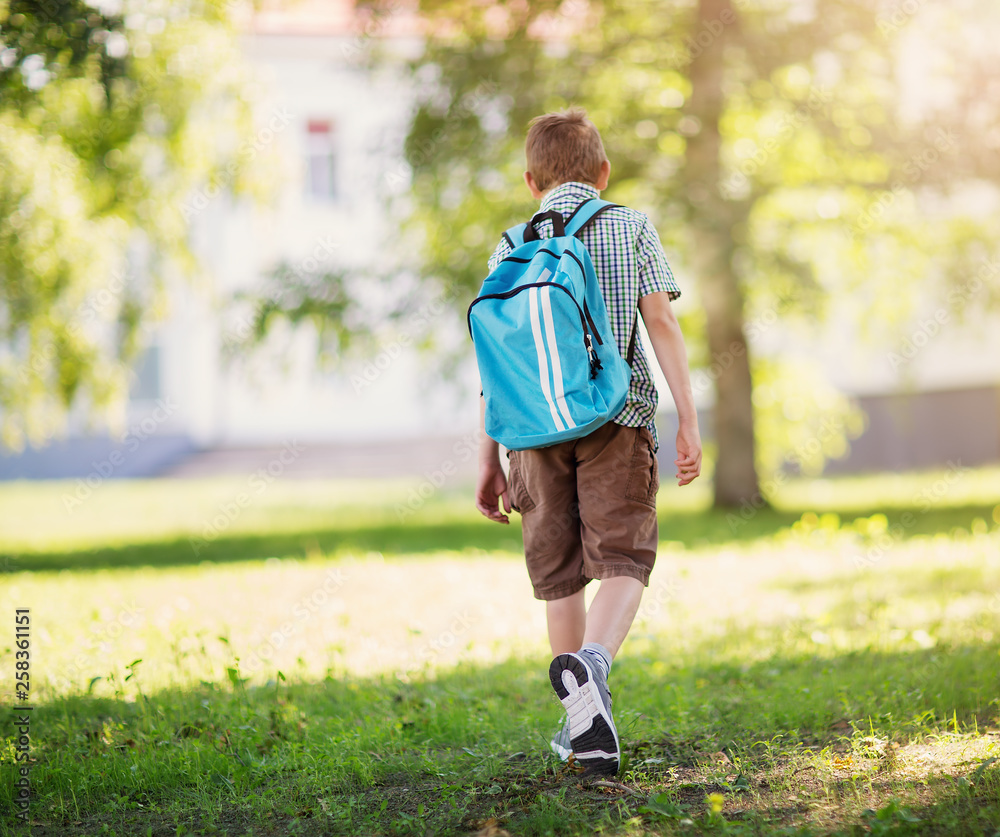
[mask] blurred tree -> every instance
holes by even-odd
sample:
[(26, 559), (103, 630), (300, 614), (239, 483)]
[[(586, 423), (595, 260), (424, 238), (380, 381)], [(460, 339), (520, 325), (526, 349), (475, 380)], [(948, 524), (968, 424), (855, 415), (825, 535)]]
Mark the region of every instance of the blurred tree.
[(187, 244), (189, 222), (219, 190), (250, 188), (248, 162), (257, 152), (247, 141), (252, 131), (249, 80), (233, 36), (232, 14), (240, 5), (222, 0), (92, 3), (81, 0), (0, 0), (0, 443), (15, 448), (51, 437), (64, 427), (69, 408), (120, 422), (129, 384), (128, 365), (142, 345), (142, 327), (164, 313), (164, 280), (197, 271)]
[[(583, 105), (601, 130), (612, 164), (612, 184), (604, 196), (649, 212), (669, 249), (680, 252), (696, 278), (703, 309), (685, 319), (686, 332), (707, 335), (704, 351), (695, 346), (694, 362), (708, 369), (715, 388), (715, 503), (721, 507), (762, 504), (758, 472), (782, 464), (773, 439), (756, 448), (748, 323), (758, 338), (778, 319), (815, 321), (846, 297), (859, 300), (852, 314), (858, 322), (899, 323), (911, 315), (926, 277), (947, 272), (959, 284), (996, 238), (995, 217), (933, 200), (961, 182), (996, 174), (996, 108), (961, 114), (970, 131), (957, 138), (953, 129), (963, 97), (907, 115), (901, 108), (906, 64), (899, 51), (913, 16), (909, 5), (875, 0), (644, 0), (610, 3), (570, 0), (527, 3), (515, 0), (468, 8), (443, 0), (421, 0), (420, 11), (428, 34), (424, 51), (412, 68), (417, 101), (406, 142), (407, 177), (390, 171), (386, 181), (401, 180), (410, 247), (422, 257), (424, 286), (446, 294), (464, 308), (477, 290), (499, 230), (536, 209), (521, 181), (524, 131), (532, 116), (572, 104)], [(849, 405), (812, 385), (810, 371), (797, 372), (807, 389), (819, 393), (805, 409), (783, 410), (774, 400), (788, 389), (777, 386), (766, 400), (764, 429), (806, 442), (838, 428), (806, 457), (786, 445), (784, 461), (813, 468), (859, 429)], [(987, 84), (986, 57), (996, 55), (989, 38), (976, 68), (961, 67), (963, 15), (978, 7), (977, 25), (997, 34), (997, 14), (984, 0), (969, 0), (937, 11), (953, 28), (933, 49), (953, 62), (939, 71), (965, 92), (968, 76)], [(877, 212), (875, 202), (889, 189), (898, 213)], [(793, 373), (797, 363), (776, 374), (778, 356), (769, 358), (767, 380)], [(927, 205), (940, 207), (935, 218), (927, 215)]]

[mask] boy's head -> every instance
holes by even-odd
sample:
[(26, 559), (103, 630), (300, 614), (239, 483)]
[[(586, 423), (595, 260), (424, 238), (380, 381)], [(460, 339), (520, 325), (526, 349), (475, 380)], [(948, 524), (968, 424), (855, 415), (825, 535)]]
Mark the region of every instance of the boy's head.
[(530, 124), (525, 147), (527, 166), (525, 179), (535, 197), (563, 183), (574, 181), (588, 183), (599, 189), (605, 188), (610, 167), (599, 132), (580, 107), (536, 117)]

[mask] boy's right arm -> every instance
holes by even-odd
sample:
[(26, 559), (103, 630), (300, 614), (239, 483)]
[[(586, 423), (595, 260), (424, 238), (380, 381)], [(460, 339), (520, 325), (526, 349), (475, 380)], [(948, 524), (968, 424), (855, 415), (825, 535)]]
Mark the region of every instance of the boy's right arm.
[(679, 426), (676, 443), (678, 456), (676, 460), (678, 485), (687, 485), (700, 475), (702, 455), (702, 447), (688, 366), (686, 349), (680, 327), (671, 306), (668, 293), (658, 292), (640, 297), (639, 308), (658, 362), (666, 378), (678, 412)]

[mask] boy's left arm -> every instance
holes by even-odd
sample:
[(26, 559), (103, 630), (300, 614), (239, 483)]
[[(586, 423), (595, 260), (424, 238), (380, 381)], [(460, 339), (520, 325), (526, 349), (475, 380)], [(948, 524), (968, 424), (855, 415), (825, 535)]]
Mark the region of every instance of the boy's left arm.
[[(502, 500), (503, 507), (508, 513), (512, 510), (510, 506), (507, 479), (500, 462), (499, 444), (487, 435), (485, 429), (485, 400), (481, 395), (480, 404), (478, 473), (475, 499), (477, 509), (489, 519), (499, 523), (509, 523), (509, 519), (503, 512), (500, 505)], [(491, 273), (496, 267), (511, 251), (506, 239), (502, 237), (488, 263), (488, 269)]]
[(511, 248), (506, 238), (501, 238), (498, 244), (488, 262), (488, 271), (492, 273), (503, 259), (512, 252)]
[(500, 508), (500, 500), (508, 514), (512, 510), (509, 498), (507, 479), (500, 462), (499, 444), (485, 433), (485, 400), (481, 397), (479, 441), (478, 473), (475, 499), (477, 508), (484, 516), (496, 522), (505, 524), (509, 523), (509, 519)]
[[(484, 516), (499, 523), (510, 523), (510, 519), (503, 513), (503, 509), (510, 513), (510, 496), (507, 492), (507, 477), (500, 462), (500, 445), (486, 435), (486, 401), (480, 394), (479, 399), (479, 470), (476, 482), (476, 507)], [(511, 251), (506, 238), (501, 238), (488, 263), (488, 268), (491, 274)], [(502, 500), (504, 509), (499, 508)]]
[(670, 294), (666, 292), (654, 292), (639, 298), (639, 309), (659, 365), (665, 376), (678, 412), (679, 426), (676, 443), (678, 456), (676, 460), (678, 485), (687, 485), (700, 475), (702, 456), (702, 447), (688, 366), (687, 354), (680, 326), (670, 304)]

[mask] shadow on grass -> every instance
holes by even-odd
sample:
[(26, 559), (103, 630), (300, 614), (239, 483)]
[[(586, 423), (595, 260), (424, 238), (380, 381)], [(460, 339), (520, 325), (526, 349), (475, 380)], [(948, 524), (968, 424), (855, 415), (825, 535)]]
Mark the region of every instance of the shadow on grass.
[[(520, 525), (515, 514), (509, 527), (466, 515), (442, 520), (439, 511), (425, 519), (418, 512), (404, 522), (393, 518), (363, 526), (352, 526), (349, 520), (326, 527), (283, 532), (224, 532), (207, 541), (195, 533), (183, 537), (89, 549), (13, 554), (0, 552), (0, 572), (73, 570), (80, 571), (139, 566), (164, 567), (192, 565), (207, 561), (220, 563), (288, 556), (304, 556), (312, 553), (373, 552), (407, 555), (444, 551), (467, 552), (476, 550), (522, 552)], [(682, 542), (689, 548), (751, 541), (775, 535), (799, 519), (805, 510), (780, 510), (769, 508), (746, 513), (713, 510), (683, 511), (659, 510), (660, 540)], [(904, 519), (903, 537), (949, 531), (957, 527), (966, 528), (977, 518), (990, 519), (993, 505), (970, 505), (935, 509), (873, 508), (863, 513), (852, 512), (841, 515), (843, 524), (878, 513), (884, 514), (892, 526)]]
[(71, 570), (84, 571), (111, 568), (150, 566), (161, 567), (196, 565), (205, 561), (220, 563), (290, 556), (305, 556), (318, 551), (327, 554), (350, 552), (381, 552), (389, 554), (423, 554), (442, 551), (499, 550), (518, 552), (522, 550), (520, 525), (501, 527), (488, 521), (461, 519), (453, 521), (422, 523), (417, 517), (405, 523), (390, 521), (364, 526), (339, 525), (285, 532), (248, 533), (244, 532), (224, 533), (211, 540), (205, 540), (197, 535), (87, 550), (45, 552), (7, 556), (10, 570)]
[[(874, 833), (974, 834), (1000, 822), (1000, 782), (975, 774), (983, 758), (970, 759), (968, 745), (945, 771), (917, 763), (841, 776), (828, 753), (847, 754), (868, 736), (936, 745), (954, 731), (984, 737), (996, 717), (996, 705), (983, 698), (993, 693), (998, 642), (954, 646), (948, 649), (771, 658), (748, 666), (716, 661), (707, 646), (683, 660), (637, 656), (616, 663), (616, 709), (628, 763), (619, 786), (594, 787), (560, 765), (548, 753), (546, 739), (560, 712), (548, 684), (546, 659), (514, 660), (491, 666), (464, 665), (409, 684), (389, 676), (281, 682), (245, 691), (239, 684), (164, 690), (127, 702), (82, 696), (36, 707), (32, 720), (38, 730), (32, 776), (37, 836), (94, 834), (101, 823), (114, 823), (126, 833), (164, 833), (181, 825), (215, 834), (473, 834), (492, 820), (516, 834), (632, 834), (636, 815), (659, 833), (685, 833), (682, 819), (704, 831), (718, 832), (706, 810), (706, 795), (723, 793), (729, 834), (768, 834), (790, 826), (800, 835)], [(2, 765), (0, 814), (11, 813), (12, 764)], [(882, 813), (886, 829), (863, 829), (866, 809)], [(914, 816), (928, 828), (909, 831)], [(657, 799), (661, 810), (639, 810)]]

